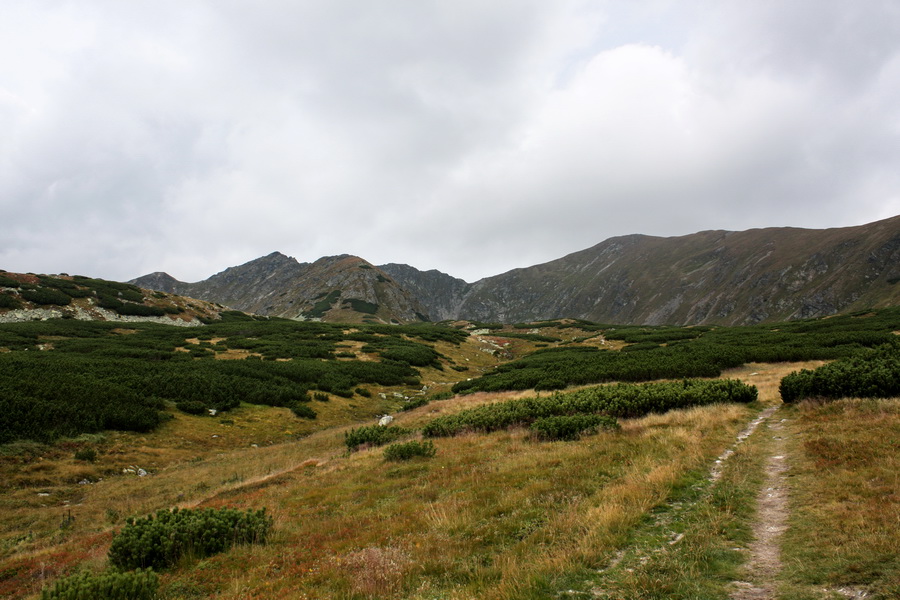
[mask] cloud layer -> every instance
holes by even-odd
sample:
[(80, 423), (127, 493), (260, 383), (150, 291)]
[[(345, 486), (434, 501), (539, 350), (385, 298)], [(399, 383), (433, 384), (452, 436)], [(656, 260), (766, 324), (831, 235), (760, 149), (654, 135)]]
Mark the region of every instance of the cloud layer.
[(0, 22), (0, 52), (15, 59), (0, 62), (0, 267), (13, 271), (68, 272), (125, 280), (158, 269), (190, 282), (278, 249), (307, 262), (328, 254), (353, 253), (376, 263), (403, 262), (472, 280), (555, 258), (621, 234), (681, 235), (704, 229), (741, 229), (770, 226), (836, 227), (863, 224), (900, 212), (900, 7), (879, 1), (797, 0), (788, 3), (708, 2), (405, 2), (179, 2), (129, 3), (12, 0)]

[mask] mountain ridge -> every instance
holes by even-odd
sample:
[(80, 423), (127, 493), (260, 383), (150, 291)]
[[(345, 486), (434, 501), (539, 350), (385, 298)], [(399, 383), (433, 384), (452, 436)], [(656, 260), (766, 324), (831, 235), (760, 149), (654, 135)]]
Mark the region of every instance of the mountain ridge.
[[(382, 318), (407, 321), (427, 317), (433, 320), (468, 320), (514, 322), (570, 317), (610, 323), (743, 325), (769, 321), (825, 316), (846, 310), (893, 305), (900, 299), (900, 216), (858, 226), (823, 229), (788, 227), (755, 228), (743, 231), (707, 230), (687, 235), (667, 237), (632, 234), (617, 236), (548, 262), (512, 270), (471, 283), (436, 270), (423, 271), (399, 262), (375, 266), (360, 258), (343, 255), (322, 258), (314, 263), (301, 263), (278, 252), (226, 270), (196, 284), (179, 283), (174, 291), (262, 314), (296, 317), (283, 303), (266, 303), (276, 297), (290, 295), (307, 310), (316, 295), (349, 287), (347, 293), (341, 292), (341, 302), (361, 293), (364, 301), (387, 306)], [(389, 281), (391, 292), (378, 303), (352, 273), (354, 266)], [(143, 287), (172, 284), (167, 274), (155, 273), (130, 281)], [(344, 278), (321, 278), (344, 260)], [(266, 290), (254, 298), (247, 285)], [(328, 315), (336, 319), (340, 310)]]
[(388, 275), (361, 258), (347, 254), (323, 257), (312, 263), (302, 263), (277, 251), (238, 266), (230, 267), (204, 280), (193, 283), (181, 282), (164, 272), (157, 272), (133, 279), (129, 283), (150, 289), (166, 288), (180, 294), (214, 301), (239, 310), (263, 315), (299, 319), (323, 319), (335, 321), (401, 323), (427, 320), (424, 307), (411, 295), (395, 283)]

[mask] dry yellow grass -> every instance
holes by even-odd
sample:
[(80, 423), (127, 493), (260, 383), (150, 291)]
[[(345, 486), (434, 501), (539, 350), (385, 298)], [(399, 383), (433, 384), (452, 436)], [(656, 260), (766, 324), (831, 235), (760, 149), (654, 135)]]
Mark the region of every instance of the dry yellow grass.
[[(384, 462), (380, 448), (348, 455), (342, 442), (344, 427), (314, 431), (330, 423), (353, 422), (385, 410), (376, 400), (367, 403), (339, 400), (312, 404), (321, 416), (315, 424), (296, 420), (284, 409), (245, 406), (221, 420), (181, 415), (152, 435), (108, 434), (97, 464), (78, 463), (68, 454), (47, 455), (48, 469), (30, 462), (31, 474), (10, 463), (3, 465), (4, 474), (48, 478), (53, 494), (38, 501), (35, 486), (5, 491), (2, 499), (4, 514), (15, 517), (3, 524), (4, 545), (0, 569), (16, 573), (10, 581), (31, 583), (12, 597), (39, 590), (42, 582), (31, 578), (36, 573), (54, 576), (78, 563), (102, 566), (111, 531), (127, 516), (175, 506), (267, 507), (275, 517), (276, 533), (266, 547), (240, 548), (164, 576), (164, 590), (198, 590), (214, 598), (337, 598), (375, 595), (348, 565), (393, 560), (387, 597), (430, 598), (522, 598), (541, 578), (605, 561), (623, 543), (629, 530), (653, 507), (665, 502), (674, 486), (690, 473), (705, 469), (727, 447), (754, 411), (744, 406), (710, 406), (623, 422), (622, 432), (598, 434), (576, 442), (537, 443), (518, 430), (437, 440), (437, 457), (400, 464)], [(525, 395), (525, 393), (477, 394), (434, 403), (395, 417), (400, 426), (418, 427), (438, 415), (452, 413), (480, 403)], [(763, 403), (776, 402), (779, 377), (799, 365), (753, 365), (728, 374), (759, 386)], [(439, 349), (455, 360), (487, 368), (495, 358), (467, 344)], [(448, 373), (426, 368), (424, 379), (436, 389), (449, 386)], [(76, 487), (71, 480), (81, 469), (102, 474), (104, 481)], [(131, 463), (148, 469), (148, 478), (120, 474)], [(75, 520), (64, 531), (58, 527), (70, 509)]]

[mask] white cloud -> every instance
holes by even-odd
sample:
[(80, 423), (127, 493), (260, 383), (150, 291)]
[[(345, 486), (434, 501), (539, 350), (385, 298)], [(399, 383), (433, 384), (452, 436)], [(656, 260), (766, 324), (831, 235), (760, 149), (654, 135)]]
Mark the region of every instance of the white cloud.
[(121, 279), (159, 269), (190, 281), (278, 249), (308, 262), (324, 254), (355, 253), (375, 262), (404, 262), (473, 279), (560, 256), (623, 233), (674, 235), (706, 229), (789, 225), (815, 227), (852, 225), (889, 216), (897, 205), (900, 116), (900, 12), (889, 3), (804, 0), (788, 3), (704, 2), (436, 2), (202, 2), (116, 3), (13, 0), (0, 23), (0, 52), (18, 59), (0, 64), (0, 212), (0, 267), (11, 270), (76, 272)]

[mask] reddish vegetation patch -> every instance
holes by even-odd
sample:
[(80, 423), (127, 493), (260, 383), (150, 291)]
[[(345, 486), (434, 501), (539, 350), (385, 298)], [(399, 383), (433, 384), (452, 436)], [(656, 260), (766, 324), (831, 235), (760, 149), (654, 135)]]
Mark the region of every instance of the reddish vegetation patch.
[(101, 556), (106, 553), (112, 538), (112, 532), (104, 532), (85, 537), (47, 553), (7, 562), (0, 569), (0, 597), (10, 599), (23, 598), (36, 593), (54, 580), (67, 574), (76, 566), (91, 558)]
[(38, 284), (40, 280), (36, 275), (5, 272), (4, 276), (17, 281), (21, 283), (32, 284)]

